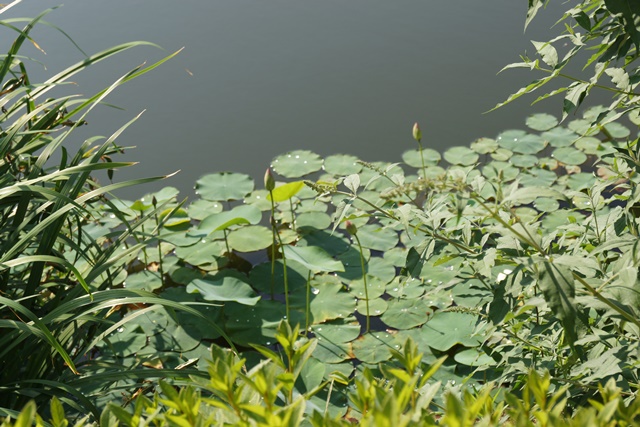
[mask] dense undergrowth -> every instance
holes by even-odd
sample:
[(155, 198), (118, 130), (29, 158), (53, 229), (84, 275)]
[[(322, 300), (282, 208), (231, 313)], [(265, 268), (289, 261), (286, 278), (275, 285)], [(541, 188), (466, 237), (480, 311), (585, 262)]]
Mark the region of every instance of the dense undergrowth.
[[(319, 156), (303, 149), (274, 157), (262, 186), (246, 175), (228, 172), (206, 175), (196, 182), (197, 200), (183, 201), (171, 186), (131, 202), (106, 196), (110, 190), (145, 180), (102, 186), (91, 177), (93, 171), (127, 166), (111, 159), (122, 150), (113, 142), (122, 129), (103, 142), (90, 138), (72, 155), (63, 144), (94, 106), (116, 87), (156, 66), (134, 70), (93, 98), (42, 99), (44, 94), (91, 64), (137, 44), (123, 45), (95, 55), (41, 84), (31, 83), (19, 50), (39, 16), (21, 30), (0, 71), (2, 81), (0, 221), (0, 416), (5, 416), (4, 425), (57, 425), (98, 423), (102, 425), (380, 425), (638, 425), (639, 242), (638, 131), (635, 60), (640, 37), (634, 23), (640, 11), (616, 8), (625, 1), (583, 1), (566, 15), (573, 24), (562, 38), (535, 46), (548, 70), (525, 57), (520, 65), (548, 73), (510, 99), (523, 95), (562, 75), (561, 70), (577, 51), (598, 40), (594, 78), (552, 92), (565, 94), (562, 122), (550, 114), (531, 115), (524, 130), (511, 130), (439, 153), (424, 146), (418, 125), (400, 163), (367, 162), (350, 155)], [(574, 111), (603, 75), (614, 79), (615, 104)], [(568, 41), (574, 46), (561, 61), (552, 43)], [(529, 0), (531, 18), (544, 2)]]

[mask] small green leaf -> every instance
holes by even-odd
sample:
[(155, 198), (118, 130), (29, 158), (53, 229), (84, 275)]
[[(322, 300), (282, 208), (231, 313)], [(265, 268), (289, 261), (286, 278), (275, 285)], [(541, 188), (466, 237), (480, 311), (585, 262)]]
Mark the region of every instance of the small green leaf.
[(197, 193), (204, 199), (212, 201), (223, 201), (240, 200), (253, 191), (254, 187), (254, 182), (249, 175), (236, 173), (223, 172), (219, 173), (206, 175), (200, 178), (196, 183), (195, 189)]
[(292, 246), (284, 246), (283, 248), (284, 254), (287, 258), (298, 262), (308, 269), (314, 272), (341, 272), (345, 271), (342, 262), (334, 259), (325, 251), (319, 247), (311, 246), (304, 247)]
[(199, 292), (206, 301), (231, 301), (246, 305), (254, 305), (259, 301), (260, 297), (256, 296), (252, 288), (245, 282), (235, 277), (228, 276), (220, 279), (211, 278), (207, 279), (196, 279), (190, 282), (185, 291), (192, 293)]
[(290, 182), (277, 187), (267, 196), (267, 200), (272, 200), (272, 198), (274, 202), (282, 202), (288, 200), (297, 194), (304, 186), (304, 181), (293, 181), (295, 182)]

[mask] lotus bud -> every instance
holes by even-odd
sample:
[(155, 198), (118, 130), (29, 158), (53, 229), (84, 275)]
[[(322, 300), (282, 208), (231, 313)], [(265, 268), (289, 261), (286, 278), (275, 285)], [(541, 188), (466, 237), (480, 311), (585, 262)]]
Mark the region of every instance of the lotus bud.
[(347, 231), (350, 235), (356, 235), (357, 231), (357, 226), (350, 221), (348, 219), (345, 223), (345, 227)]
[(264, 185), (266, 190), (270, 192), (274, 190), (275, 186), (275, 181), (270, 168), (267, 168), (266, 172), (264, 176)]
[(417, 122), (415, 122), (413, 128), (412, 133), (413, 137), (417, 142), (421, 142), (421, 131), (419, 126)]

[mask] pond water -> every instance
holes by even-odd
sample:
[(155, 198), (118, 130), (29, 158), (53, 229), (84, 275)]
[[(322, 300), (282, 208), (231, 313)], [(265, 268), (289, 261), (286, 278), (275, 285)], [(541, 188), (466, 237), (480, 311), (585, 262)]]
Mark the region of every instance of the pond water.
[[(119, 138), (120, 145), (138, 147), (127, 152), (124, 160), (140, 161), (138, 166), (116, 173), (116, 180), (182, 171), (162, 184), (176, 186), (188, 197), (197, 178), (209, 172), (232, 171), (248, 173), (260, 181), (273, 156), (295, 149), (309, 149), (321, 155), (348, 153), (369, 161), (399, 161), (404, 150), (416, 147), (410, 133), (414, 121), (421, 123), (424, 145), (441, 150), (457, 145), (465, 145), (482, 136), (493, 137), (506, 128), (523, 128), (525, 117), (537, 111), (560, 112), (560, 98), (529, 107), (533, 97), (488, 114), (482, 114), (535, 77), (524, 70), (497, 72), (524, 52), (534, 53), (529, 40), (547, 40), (560, 30), (549, 30), (563, 9), (560, 1), (541, 13), (524, 34), (525, 0), (219, 0), (68, 0), (45, 19), (65, 30), (88, 54), (131, 40), (149, 40), (165, 48), (142, 47), (99, 65), (78, 78), (71, 92), (88, 94), (103, 87), (143, 61), (151, 63), (184, 46), (184, 51), (165, 65), (119, 89), (108, 101), (125, 110), (100, 105), (76, 138), (109, 134), (146, 108), (144, 115)], [(48, 66), (46, 73), (34, 63), (33, 72), (46, 77), (83, 57), (59, 31), (43, 26), (32, 34), (48, 55), (32, 50), (27, 51)], [(33, 15), (60, 2), (48, 0), (25, 0), (3, 15), (3, 19)], [(154, 184), (121, 193), (129, 199), (160, 187)]]

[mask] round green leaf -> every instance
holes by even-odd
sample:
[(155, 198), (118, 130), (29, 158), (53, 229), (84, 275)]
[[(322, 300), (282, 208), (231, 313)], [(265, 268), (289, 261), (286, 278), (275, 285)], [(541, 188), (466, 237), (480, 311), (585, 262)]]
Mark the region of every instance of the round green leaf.
[(526, 125), (530, 128), (534, 130), (541, 131), (545, 131), (553, 128), (558, 124), (558, 120), (553, 116), (549, 114), (543, 113), (539, 113), (528, 117), (526, 121)]
[(444, 152), (444, 157), (447, 162), (453, 165), (458, 165), (467, 166), (475, 164), (479, 158), (479, 154), (467, 147), (458, 146), (460, 147), (453, 147), (449, 149)]
[(324, 230), (329, 228), (331, 224), (331, 217), (327, 214), (323, 212), (305, 212), (298, 215), (295, 222), (298, 231)]
[(466, 349), (462, 351), (455, 354), (454, 359), (457, 363), (459, 363), (463, 365), (475, 367), (480, 366), (492, 366), (496, 364), (495, 360), (480, 349), (476, 348), (472, 348), (470, 349)]
[(246, 305), (255, 305), (261, 297), (256, 296), (252, 288), (246, 283), (235, 277), (227, 276), (220, 278), (215, 278), (195, 279), (187, 286), (186, 291), (190, 293), (199, 292), (206, 301), (231, 301)]
[[(275, 293), (282, 294), (284, 291), (284, 268), (282, 260), (278, 259), (275, 264), (273, 275), (271, 271), (271, 262), (266, 262), (256, 265), (251, 271), (249, 275), (250, 281), (253, 287), (260, 292), (264, 294), (270, 294), (273, 283)], [(290, 292), (294, 292), (296, 289), (305, 288), (307, 282), (308, 270), (298, 263), (287, 263), (287, 279)]]
[(470, 148), (474, 151), (480, 154), (487, 154), (495, 152), (499, 147), (498, 143), (494, 139), (486, 138), (480, 138), (471, 143)]
[(222, 172), (220, 173), (206, 175), (200, 178), (196, 183), (195, 190), (203, 199), (214, 201), (222, 201), (241, 200), (254, 189), (254, 183), (252, 179), (249, 175), (237, 173)]
[[(319, 281), (313, 281), (311, 294), (310, 309), (313, 324), (322, 323), (334, 319), (344, 318), (350, 316), (354, 311), (356, 307), (356, 300), (348, 293), (343, 290), (343, 285), (329, 282), (323, 283), (321, 278)], [(290, 298), (290, 303), (299, 309), (303, 312), (306, 305), (306, 290), (300, 290)]]
[(426, 340), (432, 348), (441, 351), (446, 351), (457, 344), (461, 344), (467, 347), (476, 347), (481, 343), (481, 339), (473, 334), (477, 320), (477, 316), (472, 314), (460, 312), (448, 312), (438, 311), (434, 315), (422, 328)]
[(214, 202), (207, 200), (202, 199), (198, 199), (190, 204), (187, 210), (190, 217), (197, 220), (201, 220), (210, 215), (216, 213), (221, 212), (223, 208), (222, 204), (218, 202)]
[(362, 336), (353, 342), (353, 352), (357, 359), (361, 361), (361, 362), (373, 364), (385, 361), (391, 358), (390, 350), (400, 350), (400, 343), (395, 337), (395, 336), (386, 332), (372, 332)]
[(399, 238), (397, 232), (389, 228), (385, 228), (372, 224), (368, 224), (358, 229), (357, 235), (362, 246), (369, 249), (383, 252), (392, 249), (397, 245)]
[(552, 157), (564, 164), (569, 165), (580, 165), (584, 163), (587, 159), (587, 155), (580, 151), (572, 147), (561, 147), (554, 150)]
[(303, 181), (295, 181), (293, 182), (286, 183), (275, 188), (268, 197), (269, 201), (273, 198), (274, 203), (286, 201), (290, 199), (300, 191), (304, 186)]
[[(386, 311), (388, 307), (388, 303), (384, 299), (380, 298), (369, 299), (369, 316), (380, 316)], [(363, 299), (358, 299), (356, 310), (362, 315), (365, 316), (367, 313), (367, 300)]]
[(416, 300), (411, 300), (407, 299), (401, 300), (393, 299), (388, 302), (388, 308), (382, 316), (381, 320), (390, 327), (397, 329), (410, 329), (425, 323), (432, 312), (431, 308), (425, 301), (420, 299)]
[(324, 158), (323, 169), (328, 173), (335, 176), (344, 176), (360, 172), (362, 169), (362, 165), (358, 162), (359, 160), (356, 156), (340, 154), (338, 155), (334, 155)]
[(614, 138), (618, 139), (622, 139), (626, 138), (630, 135), (630, 131), (627, 127), (617, 122), (613, 122), (605, 125), (604, 127), (609, 134)]
[(263, 211), (267, 211), (271, 209), (271, 202), (268, 198), (269, 192), (266, 190), (263, 189), (259, 190), (255, 190), (250, 194), (244, 198), (244, 203), (256, 206), (259, 210)]
[(556, 199), (547, 197), (538, 197), (534, 202), (534, 207), (538, 210), (542, 212), (551, 212), (557, 210), (559, 207), (559, 203)]
[(576, 133), (569, 129), (561, 127), (558, 127), (541, 134), (542, 138), (543, 138), (548, 142), (550, 146), (555, 147), (560, 147), (569, 146), (573, 144), (580, 138)]
[[(403, 153), (402, 156), (404, 163), (415, 168), (422, 168), (423, 163), (421, 159), (419, 150), (408, 150)], [(424, 165), (435, 165), (441, 160), (441, 156), (439, 152), (435, 150), (427, 148), (422, 150), (422, 159), (424, 159)]]
[(513, 154), (513, 152), (505, 148), (500, 147), (502, 148), (498, 148), (495, 152), (491, 153), (491, 158), (496, 161), (501, 161), (503, 162), (508, 160)]
[(163, 284), (159, 272), (155, 272), (144, 270), (136, 273), (131, 274), (127, 277), (126, 282), (122, 285), (128, 289), (151, 291), (160, 288)]
[(569, 121), (568, 128), (574, 132), (578, 135), (583, 136), (591, 136), (595, 135), (599, 133), (599, 128), (596, 126), (592, 126), (592, 122), (589, 120), (577, 119), (570, 122)]
[(535, 166), (538, 162), (538, 158), (535, 156), (527, 154), (519, 154), (511, 157), (511, 163), (515, 166), (522, 168), (530, 168)]
[(227, 236), (228, 243), (231, 248), (240, 252), (254, 252), (269, 247), (273, 241), (272, 231), (264, 226), (245, 226), (232, 231)]
[(292, 178), (296, 178), (321, 170), (323, 162), (319, 155), (307, 150), (297, 150), (278, 156), (273, 159), (271, 166), (275, 172), (285, 177)]

